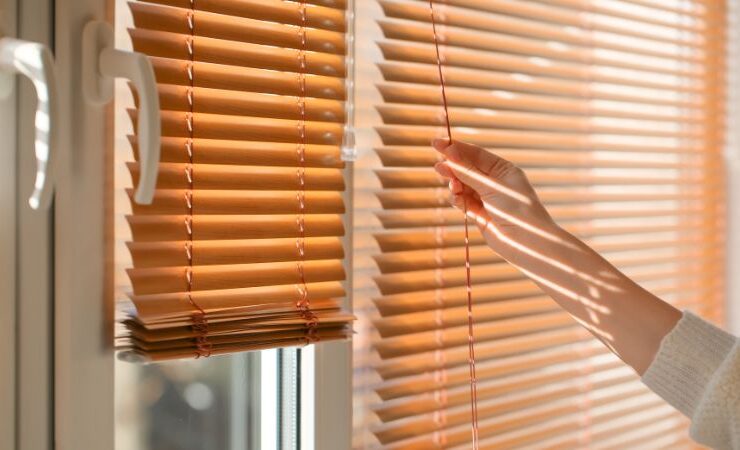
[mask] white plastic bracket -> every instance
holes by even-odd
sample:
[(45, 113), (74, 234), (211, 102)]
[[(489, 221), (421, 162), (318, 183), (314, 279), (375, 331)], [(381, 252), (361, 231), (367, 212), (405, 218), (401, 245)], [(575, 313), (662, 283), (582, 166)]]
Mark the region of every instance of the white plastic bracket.
[(34, 143), (37, 168), (33, 191), (28, 201), (31, 209), (47, 209), (51, 203), (54, 187), (53, 156), (57, 150), (59, 137), (58, 128), (59, 109), (58, 98), (58, 86), (53, 56), (48, 48), (42, 44), (6, 37), (0, 39), (0, 74), (0, 98), (7, 97), (13, 89), (14, 83), (13, 74), (20, 74), (28, 78), (35, 88), (37, 100), (35, 115), (35, 139)]
[(114, 48), (114, 37), (112, 27), (105, 22), (91, 21), (84, 27), (82, 43), (82, 82), (84, 98), (92, 104), (101, 105), (111, 102), (114, 92), (114, 78), (124, 78), (130, 80), (138, 92), (139, 108), (137, 127), (140, 169), (138, 186), (133, 199), (140, 204), (150, 204), (153, 199), (157, 178), (160, 153), (161, 129), (159, 99), (153, 66), (146, 55), (136, 52), (123, 51)]
[(343, 161), (351, 162), (356, 161), (357, 157), (357, 153), (354, 128), (351, 125), (347, 124), (344, 129), (343, 141), (341, 147), (341, 157)]
[(345, 62), (347, 75), (345, 81), (346, 98), (345, 105), (346, 122), (344, 128), (343, 138), (341, 146), (341, 160), (349, 162), (357, 161), (358, 155), (358, 151), (356, 147), (355, 132), (354, 128), (355, 124), (355, 17), (355, 5), (353, 0), (350, 0), (348, 11), (346, 17), (346, 25), (347, 31), (345, 35), (345, 41), (347, 52)]

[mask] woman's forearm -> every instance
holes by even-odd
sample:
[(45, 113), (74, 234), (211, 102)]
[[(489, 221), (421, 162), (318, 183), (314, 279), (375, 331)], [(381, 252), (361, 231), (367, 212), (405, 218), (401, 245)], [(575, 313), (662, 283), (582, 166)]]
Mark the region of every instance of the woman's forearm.
[(446, 159), (435, 166), (441, 177), (449, 178), (453, 204), (474, 219), (491, 248), (533, 280), (561, 306), (640, 374), (644, 373), (652, 361), (664, 336), (670, 332), (681, 317), (681, 312), (640, 287), (584, 243), (555, 224), (522, 170), (511, 163), (477, 146), (461, 143), (436, 140), (432, 144)]
[(675, 325), (681, 317), (680, 311), (639, 286), (583, 242), (564, 230), (554, 225), (537, 233), (519, 231), (508, 243), (505, 238), (497, 249), (502, 256), (533, 280), (564, 309), (640, 374), (645, 372), (658, 350), (662, 339)]

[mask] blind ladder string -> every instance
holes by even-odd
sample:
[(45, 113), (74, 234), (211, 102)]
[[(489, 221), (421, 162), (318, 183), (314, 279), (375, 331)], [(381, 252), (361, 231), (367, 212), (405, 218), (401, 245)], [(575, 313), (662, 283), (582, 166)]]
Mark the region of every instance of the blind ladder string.
[(205, 312), (193, 298), (192, 294), (193, 286), (193, 254), (194, 250), (193, 243), (194, 169), (194, 148), (193, 144), (194, 130), (194, 51), (195, 19), (194, 15), (195, 7), (195, 0), (190, 0), (187, 15), (189, 34), (186, 41), (189, 60), (187, 67), (187, 74), (189, 82), (187, 89), (188, 110), (186, 114), (186, 121), (188, 136), (185, 142), (188, 159), (185, 172), (188, 188), (185, 194), (185, 198), (187, 209), (187, 214), (185, 222), (187, 237), (185, 248), (187, 261), (186, 276), (186, 295), (189, 303), (195, 310), (192, 315), (192, 328), (195, 334), (196, 348), (196, 358), (211, 356), (212, 345), (208, 338), (208, 321)]
[(299, 0), (299, 16), (300, 20), (299, 31), (299, 39), (300, 43), (298, 55), (299, 63), (298, 81), (299, 89), (298, 103), (299, 115), (298, 129), (299, 141), (297, 148), (297, 158), (298, 162), (297, 175), (298, 188), (297, 193), (297, 201), (298, 207), (297, 224), (299, 235), (296, 241), (296, 245), (298, 254), (297, 269), (299, 281), (298, 290), (298, 300), (296, 305), (306, 323), (306, 344), (318, 340), (317, 328), (318, 318), (311, 309), (305, 272), (305, 251), (306, 229), (305, 219), (306, 201), (305, 182), (307, 135), (305, 122), (306, 118), (306, 71), (307, 67), (306, 54), (306, 48), (307, 38), (306, 34), (307, 14), (305, 0)]
[[(464, 200), (463, 208), (464, 216), (464, 238), (467, 304), (469, 365), (471, 405), (471, 428), (473, 448), (477, 450), (479, 446), (478, 415), (477, 406), (477, 395), (473, 325), (471, 269), (469, 243), (469, 221), (466, 201)], [(433, 0), (429, 0), (429, 5), (439, 79), (443, 103), (445, 121), (449, 144), (452, 144), (452, 134), (447, 101), (446, 90), (442, 67), (436, 23)]]
[(445, 282), (443, 274), (444, 262), (443, 249), (445, 245), (445, 229), (443, 222), (442, 210), (436, 207), (437, 222), (438, 226), (435, 227), (435, 287), (435, 328), (435, 340), (436, 346), (435, 355), (435, 368), (433, 379), (435, 387), (434, 396), (436, 407), (433, 418), (436, 428), (433, 437), (435, 444), (440, 447), (445, 447), (448, 442), (446, 432), (447, 420), (446, 409), (448, 405), (446, 360), (444, 352), (444, 332), (445, 328), (443, 311), (444, 305), (444, 289)]
[[(584, 396), (579, 403), (583, 414), (581, 422), (581, 434), (579, 438), (580, 444), (587, 448), (591, 447), (593, 439), (592, 432), (593, 423), (592, 412), (592, 374), (593, 372), (592, 359), (587, 356), (585, 365), (581, 366), (581, 372), (584, 382), (580, 385)], [(589, 44), (586, 63), (589, 69), (594, 67), (594, 62), (595, 42), (593, 24), (592, 20), (586, 20), (582, 28), (585, 28), (588, 37), (587, 41)], [(588, 117), (593, 117), (594, 115), (591, 110), (594, 95), (592, 90), (593, 82), (591, 69), (586, 72), (586, 78), (587, 86), (589, 86), (587, 98), (587, 109)], [(592, 126), (592, 121), (587, 121), (585, 133), (591, 138), (593, 133)], [(592, 5), (588, 4), (589, 13), (593, 14)], [(581, 353), (585, 353), (582, 347), (578, 347)]]

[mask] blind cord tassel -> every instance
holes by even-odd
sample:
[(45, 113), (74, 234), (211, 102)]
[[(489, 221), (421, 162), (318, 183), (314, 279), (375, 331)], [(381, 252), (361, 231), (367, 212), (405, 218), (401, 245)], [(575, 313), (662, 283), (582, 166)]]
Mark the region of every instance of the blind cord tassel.
[[(469, 220), (467, 206), (467, 202), (464, 198), (463, 208), (464, 218), (464, 238), (467, 304), (468, 338), (468, 354), (470, 385), (471, 409), (471, 428), (473, 449), (478, 450), (479, 446), (478, 427), (477, 395), (474, 342), (473, 323), (471, 270), (470, 257)], [(447, 102), (446, 89), (442, 68), (442, 64), (439, 47), (439, 38), (437, 32), (433, 0), (429, 0), (429, 5), (434, 41), (439, 79), (442, 97), (447, 134), (449, 143), (452, 144), (452, 134)]]

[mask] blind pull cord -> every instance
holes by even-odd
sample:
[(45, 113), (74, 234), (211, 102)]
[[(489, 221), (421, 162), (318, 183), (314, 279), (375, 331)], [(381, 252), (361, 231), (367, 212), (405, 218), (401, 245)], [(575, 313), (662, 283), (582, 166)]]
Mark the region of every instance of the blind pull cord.
[(306, 194), (305, 187), (306, 157), (307, 136), (305, 123), (306, 119), (306, 71), (307, 67), (306, 54), (306, 45), (307, 41), (306, 30), (307, 17), (305, 0), (301, 0), (299, 4), (299, 15), (300, 19), (299, 32), (299, 40), (300, 44), (298, 53), (299, 65), (298, 81), (299, 87), (298, 105), (299, 113), (298, 131), (299, 137), (299, 142), (297, 146), (297, 157), (298, 161), (297, 176), (298, 187), (297, 194), (298, 213), (297, 222), (299, 235), (296, 241), (296, 245), (298, 253), (297, 269), (299, 281), (298, 290), (298, 299), (296, 306), (306, 323), (306, 344), (319, 340), (317, 331), (318, 319), (315, 313), (311, 310), (305, 273), (305, 246), (306, 234), (305, 230)]
[(187, 74), (189, 82), (187, 89), (188, 112), (186, 114), (186, 122), (188, 134), (185, 144), (188, 160), (185, 172), (188, 188), (185, 194), (185, 199), (187, 208), (186, 225), (187, 238), (185, 249), (187, 259), (186, 278), (186, 296), (194, 311), (191, 317), (192, 323), (191, 327), (195, 335), (196, 347), (196, 358), (211, 356), (212, 345), (208, 339), (209, 331), (208, 322), (206, 314), (202, 307), (192, 297), (193, 283), (193, 255), (194, 251), (193, 240), (194, 172), (194, 148), (193, 144), (194, 132), (194, 50), (195, 24), (194, 12), (195, 8), (195, 0), (190, 0), (190, 9), (187, 13), (187, 18), (189, 33), (186, 43), (189, 59), (187, 67)]
[[(469, 227), (469, 223), (467, 207), (467, 203), (465, 199), (463, 204), (464, 222), (464, 238), (467, 306), (469, 365), (471, 408), (471, 421), (472, 443), (475, 450), (479, 449), (477, 398), (473, 324), (472, 303), (472, 289), (471, 276)], [(437, 32), (433, 0), (429, 0), (429, 5), (436, 56), (436, 60), (443, 104), (446, 127), (449, 143), (452, 144), (452, 134), (447, 101), (446, 90), (441, 61), (439, 45), (439, 38)]]

